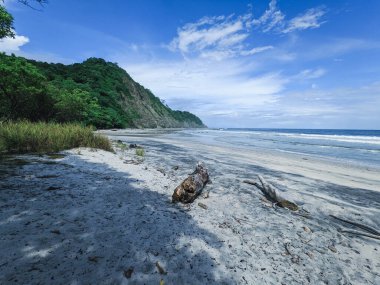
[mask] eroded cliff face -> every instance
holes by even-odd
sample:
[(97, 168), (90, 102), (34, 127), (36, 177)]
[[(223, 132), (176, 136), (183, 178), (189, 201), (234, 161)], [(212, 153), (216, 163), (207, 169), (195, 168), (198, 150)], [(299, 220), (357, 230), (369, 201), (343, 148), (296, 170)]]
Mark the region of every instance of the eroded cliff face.
[(139, 115), (134, 121), (135, 126), (139, 128), (154, 128), (158, 127), (169, 128), (194, 128), (205, 127), (201, 120), (196, 116), (188, 112), (179, 111), (175, 111), (164, 105), (159, 98), (155, 96), (152, 92), (133, 80), (129, 75), (124, 81), (130, 93), (130, 96), (124, 96), (120, 103), (127, 112), (135, 112)]

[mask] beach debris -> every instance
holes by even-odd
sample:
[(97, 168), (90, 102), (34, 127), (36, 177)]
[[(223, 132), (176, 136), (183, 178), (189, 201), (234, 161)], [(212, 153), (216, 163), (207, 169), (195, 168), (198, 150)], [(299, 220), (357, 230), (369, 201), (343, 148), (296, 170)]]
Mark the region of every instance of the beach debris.
[[(280, 193), (280, 191), (270, 184), (264, 180), (264, 178), (260, 175), (258, 175), (259, 180), (261, 184), (261, 187), (258, 187), (264, 194), (267, 198), (276, 203), (277, 203), (278, 206), (289, 209), (293, 211), (297, 211), (299, 208), (296, 204), (283, 197)], [(256, 187), (257, 185), (259, 183), (256, 183)]]
[(284, 246), (286, 251), (286, 255), (290, 255), (292, 257), (291, 260), (293, 263), (298, 264), (299, 264), (300, 260), (300, 257), (297, 255), (292, 253), (289, 248), (290, 244), (289, 242), (285, 243)]
[(198, 162), (195, 171), (186, 178), (180, 185), (176, 187), (172, 196), (172, 202), (190, 203), (194, 201), (202, 191), (205, 186), (209, 180), (209, 176), (207, 168), (200, 162)]
[(328, 247), (332, 252), (337, 253), (337, 249), (334, 247), (336, 246), (330, 245)]
[(204, 204), (200, 202), (199, 201), (198, 206), (206, 210), (208, 209), (207, 205)]
[(176, 171), (177, 170), (179, 169), (179, 166), (177, 165), (172, 168), (172, 169)]
[(261, 188), (261, 187), (256, 181), (248, 180), (243, 180), (243, 184), (244, 183), (256, 186), (259, 188)]
[(311, 231), (309, 227), (305, 226), (302, 227), (303, 229), (306, 233), (310, 233)]
[(40, 176), (36, 176), (36, 178), (43, 179), (57, 178), (60, 176), (58, 175), (42, 175)]
[(246, 183), (255, 186), (261, 190), (267, 199), (261, 199), (267, 206), (268, 202), (271, 202), (276, 203), (279, 207), (287, 208), (293, 211), (297, 211), (299, 209), (297, 205), (294, 203), (286, 199), (280, 195), (280, 191), (277, 189), (272, 185), (266, 182), (262, 176), (258, 174), (258, 176), (260, 183), (250, 180), (243, 180), (243, 183)]
[(134, 270), (134, 269), (133, 267), (129, 267), (127, 270), (123, 270), (123, 274), (127, 279), (131, 278), (132, 274)]
[(62, 187), (51, 186), (46, 189), (48, 191), (52, 191), (61, 189)]
[(375, 239), (380, 240), (380, 236), (374, 235), (368, 233), (368, 234), (363, 232), (352, 230), (344, 230), (342, 229), (338, 232), (343, 233), (345, 233), (353, 235), (362, 236), (363, 236)]
[(163, 279), (161, 279), (159, 283), (159, 285), (164, 285), (165, 284)]
[(310, 256), (308, 257), (312, 259), (314, 258), (314, 256), (312, 252), (311, 252), (306, 252), (306, 255)]
[(138, 146), (139, 145), (133, 143), (129, 145), (129, 148), (137, 148)]
[(142, 163), (142, 161), (132, 159), (130, 160), (126, 160), (125, 159), (124, 164), (131, 164), (138, 165)]
[(247, 218), (246, 216), (244, 220), (244, 218), (240, 218), (238, 217), (232, 216), (234, 220), (238, 222), (239, 224), (246, 223), (253, 225), (255, 224), (253, 223), (247, 219)]
[(366, 225), (364, 225), (360, 223), (344, 219), (330, 214), (329, 216), (340, 221), (342, 221), (349, 224), (353, 225), (366, 231), (373, 235), (378, 236), (380, 240), (380, 231), (377, 230), (373, 228)]
[(155, 264), (160, 274), (164, 275), (168, 274), (167, 273), (164, 269), (159, 263), (158, 260)]
[(88, 260), (92, 262), (97, 263), (99, 258), (103, 258), (100, 256), (90, 256), (89, 255)]

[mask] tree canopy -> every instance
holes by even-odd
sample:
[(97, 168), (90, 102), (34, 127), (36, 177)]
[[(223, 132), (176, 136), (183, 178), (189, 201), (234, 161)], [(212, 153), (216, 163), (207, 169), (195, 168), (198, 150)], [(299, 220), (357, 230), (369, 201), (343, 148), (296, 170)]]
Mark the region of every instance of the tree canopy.
[(4, 53), (0, 53), (0, 121), (7, 120), (27, 119), (32, 121), (47, 120), (59, 122), (80, 122), (86, 125), (92, 125), (99, 128), (150, 127), (162, 127), (203, 126), (202, 121), (197, 117), (189, 112), (173, 111), (149, 90), (134, 81), (127, 72), (114, 63), (108, 62), (99, 58), (91, 58), (81, 63), (67, 65), (41, 62), (27, 59), (13, 55), (9, 56)]
[[(13, 38), (15, 37), (15, 33), (13, 23), (14, 25), (14, 19), (12, 15), (5, 9), (5, 6), (1, 5), (2, 2), (4, 5), (4, 0), (0, 0), (0, 35), (0, 39), (7, 37), (11, 37)], [(31, 3), (37, 4), (41, 7), (48, 2), (46, 1), (48, 0), (18, 0), (18, 2), (27, 6), (33, 9), (39, 9), (36, 6)]]
[(7, 11), (4, 6), (0, 5), (0, 39), (7, 37), (14, 37), (15, 35), (14, 31), (13, 22), (14, 21), (13, 16), (9, 13)]

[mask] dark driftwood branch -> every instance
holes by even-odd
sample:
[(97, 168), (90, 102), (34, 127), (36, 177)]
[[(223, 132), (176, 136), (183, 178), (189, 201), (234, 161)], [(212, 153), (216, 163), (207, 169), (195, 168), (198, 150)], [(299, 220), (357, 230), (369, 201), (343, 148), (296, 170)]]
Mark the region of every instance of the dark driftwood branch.
[(380, 240), (380, 236), (374, 235), (367, 233), (351, 230), (340, 230), (341, 233), (346, 233), (359, 236), (363, 236), (375, 239)]
[(375, 235), (380, 236), (380, 232), (375, 229), (365, 225), (355, 222), (344, 219), (330, 214), (331, 218), (332, 216), (333, 218), (347, 223), (358, 227), (370, 233)]
[(207, 168), (204, 167), (202, 163), (199, 162), (196, 167), (195, 171), (186, 178), (180, 185), (176, 187), (172, 196), (172, 201), (175, 202), (190, 203), (194, 201), (199, 195), (202, 191), (204, 187), (209, 181), (209, 176)]
[(262, 176), (258, 175), (261, 185), (261, 187), (259, 187), (266, 197), (276, 203), (280, 206), (295, 211), (299, 209), (299, 207), (294, 203), (285, 198), (281, 195), (280, 191), (270, 184), (266, 182)]

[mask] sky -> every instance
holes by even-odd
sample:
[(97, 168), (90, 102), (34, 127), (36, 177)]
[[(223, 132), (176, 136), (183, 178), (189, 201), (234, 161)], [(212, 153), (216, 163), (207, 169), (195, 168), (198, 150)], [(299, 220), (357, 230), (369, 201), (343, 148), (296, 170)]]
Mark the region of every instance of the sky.
[(69, 64), (83, 61), (90, 57), (100, 57), (116, 63), (173, 109), (190, 111), (199, 116), (208, 127), (263, 128), (330, 128), (353, 129), (380, 129), (380, 1), (374, 0), (307, 0), (207, 0), (111, 0), (107, 1), (93, 0), (51, 0), (43, 7), (36, 6), (32, 9), (12, 0), (5, 0), (5, 6), (15, 19), (16, 39), (0, 39), (0, 50), (39, 60)]

